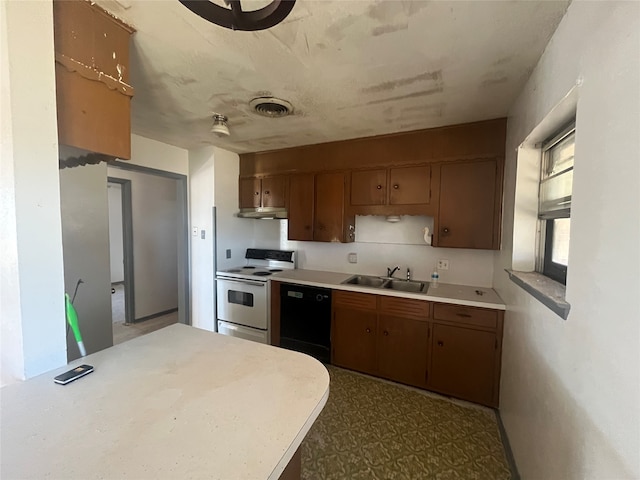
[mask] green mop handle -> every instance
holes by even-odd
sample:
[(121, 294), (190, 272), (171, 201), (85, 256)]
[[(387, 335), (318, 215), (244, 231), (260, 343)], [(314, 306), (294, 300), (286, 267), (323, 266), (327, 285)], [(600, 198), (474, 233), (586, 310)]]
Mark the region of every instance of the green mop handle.
[(66, 319), (69, 325), (73, 331), (75, 339), (80, 350), (81, 356), (86, 356), (86, 349), (85, 349), (81, 333), (80, 332), (77, 313), (70, 299), (68, 294), (65, 293)]

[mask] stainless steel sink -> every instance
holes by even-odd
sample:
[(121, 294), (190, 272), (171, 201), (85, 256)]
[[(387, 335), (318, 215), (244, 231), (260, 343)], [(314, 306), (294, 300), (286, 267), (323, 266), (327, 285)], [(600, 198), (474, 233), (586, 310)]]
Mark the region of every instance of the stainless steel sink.
[(383, 278), (370, 276), (357, 275), (352, 277), (341, 283), (348, 284), (364, 286), (373, 287), (379, 288), (384, 286), (389, 280)]
[(384, 284), (382, 288), (388, 289), (416, 293), (425, 293), (428, 287), (428, 283), (424, 282), (411, 281), (401, 280), (391, 280)]
[(427, 282), (411, 281), (397, 279), (360, 275), (355, 275), (342, 282), (344, 284), (348, 284), (376, 288), (415, 293), (426, 293), (429, 284)]

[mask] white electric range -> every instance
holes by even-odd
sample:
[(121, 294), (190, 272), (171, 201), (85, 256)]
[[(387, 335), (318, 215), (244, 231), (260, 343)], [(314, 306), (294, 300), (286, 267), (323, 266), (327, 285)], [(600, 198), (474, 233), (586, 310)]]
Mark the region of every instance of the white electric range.
[(216, 272), (217, 296), (217, 327), (219, 333), (242, 338), (266, 344), (270, 343), (270, 288), (269, 277), (273, 274), (284, 270), (296, 268), (294, 251), (255, 249), (247, 249), (245, 256), (247, 265)]

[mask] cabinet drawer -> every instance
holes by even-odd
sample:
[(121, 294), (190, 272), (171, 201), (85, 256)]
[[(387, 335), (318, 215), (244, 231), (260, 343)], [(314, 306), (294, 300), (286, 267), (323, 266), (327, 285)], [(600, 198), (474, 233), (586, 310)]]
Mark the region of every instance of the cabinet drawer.
[(376, 311), (377, 307), (377, 296), (374, 295), (334, 290), (332, 294), (333, 305), (343, 307), (359, 310), (365, 310)]
[(421, 320), (427, 320), (429, 316), (429, 312), (430, 302), (419, 300), (385, 296), (380, 296), (380, 312), (384, 314), (389, 315), (407, 318), (411, 318)]
[(494, 310), (448, 304), (434, 304), (434, 320), (443, 320), (495, 329), (497, 326), (498, 312)]

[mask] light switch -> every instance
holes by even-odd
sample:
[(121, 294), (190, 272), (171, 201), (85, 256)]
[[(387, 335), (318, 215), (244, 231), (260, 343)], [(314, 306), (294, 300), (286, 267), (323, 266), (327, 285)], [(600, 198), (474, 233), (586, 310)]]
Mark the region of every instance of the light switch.
[(226, 258), (229, 259), (231, 258), (231, 249), (226, 249)]
[(192, 229), (192, 236), (196, 237), (198, 236), (198, 232), (199, 230), (197, 226), (193, 226)]
[(201, 239), (205, 239), (205, 231), (204, 229), (200, 231), (200, 235)]

